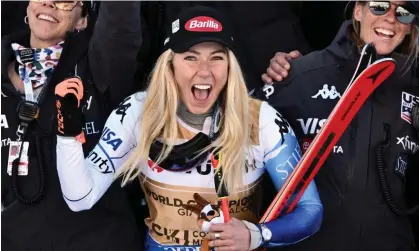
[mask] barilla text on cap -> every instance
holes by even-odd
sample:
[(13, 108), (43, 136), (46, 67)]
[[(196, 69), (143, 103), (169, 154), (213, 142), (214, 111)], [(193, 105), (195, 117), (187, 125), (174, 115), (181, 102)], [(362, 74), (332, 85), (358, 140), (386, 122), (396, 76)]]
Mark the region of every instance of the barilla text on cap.
[(185, 27), (186, 30), (194, 32), (218, 32), (222, 31), (222, 27), (221, 23), (213, 18), (206, 16), (200, 16), (193, 18), (186, 22)]

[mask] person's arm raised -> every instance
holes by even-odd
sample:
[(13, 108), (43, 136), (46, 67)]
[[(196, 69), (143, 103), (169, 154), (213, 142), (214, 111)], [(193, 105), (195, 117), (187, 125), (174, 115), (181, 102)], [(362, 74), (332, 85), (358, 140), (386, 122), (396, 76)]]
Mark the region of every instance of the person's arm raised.
[[(114, 180), (116, 171), (119, 169), (130, 155), (136, 144), (137, 116), (140, 113), (138, 102), (134, 102), (135, 96), (129, 96), (121, 106), (112, 112), (107, 121), (99, 142), (86, 158), (84, 157), (83, 146), (83, 132), (81, 128), (81, 109), (78, 100), (81, 100), (79, 93), (82, 93), (82, 89), (75, 88), (74, 83), (63, 82), (58, 85), (56, 89), (57, 121), (58, 119), (56, 157), (57, 169), (63, 196), (72, 211), (88, 210), (103, 196)], [(80, 99), (76, 99), (75, 96), (79, 96)], [(74, 92), (75, 89), (77, 90), (77, 95)]]
[(126, 97), (131, 94), (135, 83), (134, 75), (137, 69), (137, 55), (143, 42), (141, 24), (140, 1), (101, 1), (98, 16), (94, 29), (89, 48), (89, 65), (94, 83), (98, 90), (103, 92), (109, 88), (108, 92), (112, 108)]

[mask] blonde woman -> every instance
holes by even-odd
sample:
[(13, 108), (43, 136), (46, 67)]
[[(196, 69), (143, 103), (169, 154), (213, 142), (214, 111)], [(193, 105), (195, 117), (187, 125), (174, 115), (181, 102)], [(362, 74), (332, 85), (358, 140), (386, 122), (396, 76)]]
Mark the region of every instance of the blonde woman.
[[(146, 198), (150, 213), (145, 222), (149, 229), (145, 245), (147, 250), (168, 250), (189, 247), (196, 251), (205, 237), (216, 250), (250, 250), (262, 246), (277, 246), (288, 245), (301, 241), (318, 231), (322, 217), (322, 208), (314, 182), (309, 185), (294, 211), (266, 224), (257, 224), (261, 195), (260, 186), (265, 173), (269, 175), (278, 191), (302, 155), (292, 129), (282, 116), (265, 102), (261, 102), (248, 96), (242, 73), (234, 53), (234, 41), (230, 24), (215, 10), (204, 7), (193, 7), (181, 13), (171, 26), (171, 35), (165, 41), (166, 50), (159, 58), (154, 69), (147, 92), (137, 93), (125, 99), (107, 120), (100, 142), (84, 160), (82, 145), (73, 137), (57, 136), (57, 165), (64, 199), (73, 211), (88, 210), (96, 204), (116, 177), (122, 177), (122, 185), (134, 179), (140, 179)], [(68, 85), (69, 95), (56, 98), (61, 106), (72, 107), (71, 111), (77, 111), (77, 94), (81, 93), (81, 87)], [(217, 198), (229, 194), (229, 213), (232, 220), (223, 224), (224, 214), (218, 210)], [(63, 118), (63, 127), (73, 124), (76, 114), (60, 113)]]
[(418, 167), (411, 160), (412, 156), (418, 153), (419, 140), (417, 124), (415, 129), (412, 108), (419, 103), (419, 82), (415, 75), (418, 47), (419, 1), (353, 1), (353, 18), (343, 23), (334, 41), (325, 49), (293, 60), (287, 68), (285, 58), (278, 59), (279, 64), (283, 64), (284, 68), (279, 69), (273, 59), (266, 75), (262, 77), (267, 83), (277, 78), (283, 69), (290, 69), (287, 79), (279, 83), (265, 87), (264, 98), (287, 117), (302, 145), (307, 144), (313, 139), (351, 80), (360, 56), (360, 50), (365, 43), (372, 43), (380, 57), (386, 55), (394, 58), (397, 62), (397, 70), (373, 94), (364, 105), (334, 149), (315, 179), (325, 211), (324, 220), (321, 231), (307, 241), (284, 249), (288, 251), (317, 250), (358, 250), (403, 251), (413, 250), (415, 244), (410, 216), (414, 213), (418, 214), (418, 209), (411, 210), (418, 201), (410, 202), (405, 199), (409, 180), (415, 181), (412, 191), (417, 199), (418, 177), (414, 176)]

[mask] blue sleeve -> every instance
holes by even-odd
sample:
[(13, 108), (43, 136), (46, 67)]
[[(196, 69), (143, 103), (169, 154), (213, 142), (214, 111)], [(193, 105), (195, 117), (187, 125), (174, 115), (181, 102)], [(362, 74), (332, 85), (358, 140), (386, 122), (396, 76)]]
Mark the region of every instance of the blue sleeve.
[[(261, 118), (264, 125), (260, 131), (262, 144), (264, 148), (264, 167), (268, 173), (277, 191), (278, 192), (302, 156), (300, 148), (296, 137), (292, 129), (286, 120), (270, 106), (267, 107)], [(296, 243), (312, 235), (318, 231), (322, 222), (323, 208), (317, 190), (314, 179), (309, 185), (293, 211), (265, 224), (272, 231), (272, 239), (266, 246), (281, 246)]]

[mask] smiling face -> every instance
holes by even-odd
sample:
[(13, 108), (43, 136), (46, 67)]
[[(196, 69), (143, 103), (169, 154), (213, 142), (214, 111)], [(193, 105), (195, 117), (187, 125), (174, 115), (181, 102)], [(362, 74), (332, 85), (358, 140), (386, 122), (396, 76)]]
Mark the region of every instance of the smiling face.
[(30, 1), (27, 10), (28, 21), (31, 31), (31, 47), (48, 47), (64, 40), (67, 31), (82, 30), (87, 27), (87, 18), (82, 16), (82, 8), (79, 3), (70, 11), (57, 9), (54, 5), (52, 1)]
[(203, 42), (192, 47), (186, 52), (174, 55), (173, 60), (174, 77), (178, 87), (181, 99), (191, 113), (198, 114), (203, 114), (209, 111), (218, 98), (222, 90), (227, 83), (229, 62), (226, 50), (221, 44), (213, 42)]
[[(366, 43), (373, 43), (376, 49), (378, 54), (385, 55), (391, 53), (396, 47), (402, 43), (406, 35), (410, 33), (412, 24), (404, 24), (397, 20), (396, 15), (396, 7), (405, 5), (405, 1), (391, 1), (390, 8), (387, 13), (380, 15), (373, 14), (373, 13), (370, 9), (369, 2), (357, 3), (354, 12), (354, 17), (356, 21), (360, 22), (360, 38)], [(378, 2), (371, 2), (374, 4), (378, 4)]]

